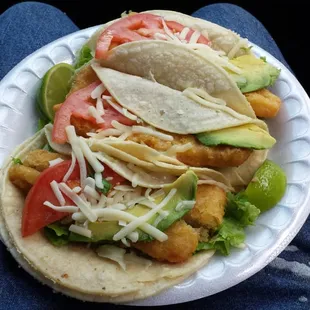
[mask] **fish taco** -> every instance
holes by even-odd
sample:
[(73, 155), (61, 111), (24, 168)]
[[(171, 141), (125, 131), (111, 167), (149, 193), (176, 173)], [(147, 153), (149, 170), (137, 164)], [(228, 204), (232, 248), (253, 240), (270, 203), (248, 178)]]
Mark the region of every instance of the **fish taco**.
[[(147, 298), (181, 282), (207, 263), (215, 251), (228, 256), (232, 247), (244, 247), (246, 225), (253, 225), (260, 213), (274, 206), (284, 194), (286, 181), (284, 174), (276, 164), (266, 160), (267, 152), (277, 142), (270, 134), (266, 123), (256, 117), (255, 112), (238, 87), (230, 71), (212, 60), (220, 49), (227, 56), (252, 56), (249, 50), (243, 49), (238, 35), (219, 26), (174, 12), (152, 11), (143, 15), (148, 20), (147, 27), (138, 27), (137, 36), (146, 37), (159, 32), (148, 25), (156, 25), (164, 36), (171, 32), (171, 26), (178, 30), (173, 34), (213, 47), (210, 56), (200, 54), (171, 40), (140, 40), (116, 45), (116, 36), (109, 27), (132, 16), (141, 21), (141, 15), (130, 15), (105, 25), (106, 33), (100, 29), (88, 43), (89, 51), (83, 46), (73, 68), (66, 64), (56, 65), (45, 74), (38, 96), (38, 107), (45, 123), (39, 132), (16, 149), (1, 169), (0, 231), (4, 242), (15, 258), (27, 271), (40, 281), (63, 293), (84, 300), (115, 303)], [(67, 87), (61, 101), (56, 102), (48, 90), (57, 70), (69, 72), (70, 78), (66, 78)], [(179, 72), (178, 63), (185, 57), (182, 68), (190, 74), (193, 63), (202, 68), (201, 77), (192, 74), (180, 84), (175, 77)], [(112, 65), (114, 56), (125, 55), (132, 50), (136, 55), (122, 59), (123, 70)], [(132, 72), (130, 62), (135, 59), (145, 65), (146, 72)], [(111, 45), (103, 55), (98, 50), (109, 33)], [(270, 195), (268, 186), (275, 181), (282, 190)], [(97, 43), (96, 59), (92, 59), (91, 49), (94, 39)], [(151, 59), (158, 57), (159, 62), (141, 60), (141, 51)], [(167, 62), (163, 57), (166, 53), (174, 56)], [(261, 183), (267, 185), (267, 192), (261, 192)], [(173, 75), (163, 69), (166, 65), (171, 67)], [(162, 52), (155, 55), (151, 49)], [(202, 78), (210, 82), (199, 82)], [(258, 198), (267, 199), (262, 203)], [(161, 78), (160, 67), (164, 73)]]

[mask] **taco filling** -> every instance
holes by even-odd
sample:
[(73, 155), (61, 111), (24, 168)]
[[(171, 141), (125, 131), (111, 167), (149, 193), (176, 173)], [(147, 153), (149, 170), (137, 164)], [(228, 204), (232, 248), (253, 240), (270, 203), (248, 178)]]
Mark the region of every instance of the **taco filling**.
[(282, 103), (266, 88), (276, 80), (280, 71), (252, 54), (246, 40), (227, 29), (174, 12), (164, 11), (153, 11), (136, 14), (131, 13), (99, 30), (82, 48), (74, 67), (65, 64), (61, 69), (68, 74), (63, 93), (57, 96), (63, 100), (55, 101), (48, 87), (59, 64), (47, 72), (40, 89), (38, 106), (44, 123), (40, 131), (18, 148), (1, 171), (1, 212), (8, 237), (8, 247), (17, 249), (17, 256), (35, 275), (40, 274), (69, 294), (85, 300), (108, 301), (126, 301), (150, 296), (184, 279), (205, 264), (215, 251), (228, 256), (232, 247), (245, 248), (245, 227), (254, 225), (259, 214), (275, 206), (285, 193), (286, 177), (281, 168), (267, 158), (268, 151), (277, 142), (268, 131), (268, 126), (260, 117), (275, 117)]

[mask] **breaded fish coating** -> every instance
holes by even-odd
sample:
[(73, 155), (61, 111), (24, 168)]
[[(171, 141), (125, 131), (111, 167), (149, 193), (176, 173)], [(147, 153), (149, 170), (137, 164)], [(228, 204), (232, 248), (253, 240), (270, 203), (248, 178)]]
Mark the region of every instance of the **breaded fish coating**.
[(261, 89), (256, 91), (247, 93), (245, 95), (248, 101), (251, 105), (256, 115), (256, 116), (264, 118), (271, 118), (276, 116), (280, 108), (281, 104), (282, 103), (280, 98), (279, 97), (275, 95), (267, 89)]
[(22, 190), (27, 193), (40, 175), (40, 172), (33, 168), (18, 164), (17, 164), (10, 166), (9, 173), (9, 178), (12, 183), (16, 186)]
[(201, 143), (192, 135), (174, 135), (174, 141), (164, 141), (159, 138), (145, 134), (134, 134), (127, 139), (139, 143), (143, 143), (159, 151), (167, 151), (172, 145), (184, 145), (188, 143), (192, 144), (191, 149), (181, 153), (177, 153), (177, 159), (187, 165), (195, 167), (235, 167), (240, 165), (247, 160), (252, 151), (251, 149), (241, 148), (230, 146), (206, 146)]
[(41, 172), (48, 168), (49, 166), (49, 161), (59, 158), (65, 159), (66, 158), (62, 155), (57, 153), (50, 152), (46, 150), (40, 149), (36, 149), (38, 150), (31, 151), (27, 154), (26, 158), (23, 161), (23, 165), (29, 167), (33, 168)]
[(79, 136), (86, 137), (84, 138), (89, 138), (88, 134), (86, 133), (95, 132), (97, 128), (98, 130), (98, 126), (92, 122), (91, 121), (80, 118), (73, 115), (72, 114), (70, 121), (72, 126), (73, 125), (75, 127), (76, 133)]
[(190, 142), (193, 145), (191, 149), (182, 153), (177, 153), (177, 159), (187, 165), (195, 167), (214, 167), (218, 168), (229, 167), (236, 167), (244, 163), (252, 153), (251, 149), (222, 145), (216, 146), (206, 146), (199, 142), (194, 136), (188, 135), (179, 136), (175, 139), (174, 143), (183, 145)]
[(167, 150), (172, 146), (172, 142), (170, 141), (162, 140), (157, 137), (146, 134), (135, 133), (130, 136), (126, 139), (140, 144), (145, 144), (150, 147), (159, 151), (165, 151)]
[(225, 211), (226, 199), (226, 194), (224, 190), (216, 185), (202, 184), (203, 185), (198, 185), (196, 199), (196, 203), (193, 209), (188, 212), (183, 218), (185, 221), (187, 223), (194, 227), (198, 228), (202, 226), (209, 229), (216, 229), (222, 222)]
[(98, 81), (98, 78), (95, 72), (90, 65), (86, 65), (79, 69), (73, 78), (72, 85), (69, 93), (67, 96), (74, 92), (87, 86), (96, 81)]
[(185, 223), (184, 221), (180, 220), (175, 223), (164, 232), (169, 236), (167, 240), (163, 242), (160, 242), (156, 240), (149, 242), (142, 242), (132, 243), (132, 246), (154, 258), (160, 261), (164, 261), (172, 263), (180, 263), (185, 261), (191, 257), (196, 249), (198, 244), (199, 236), (197, 232), (190, 226)]

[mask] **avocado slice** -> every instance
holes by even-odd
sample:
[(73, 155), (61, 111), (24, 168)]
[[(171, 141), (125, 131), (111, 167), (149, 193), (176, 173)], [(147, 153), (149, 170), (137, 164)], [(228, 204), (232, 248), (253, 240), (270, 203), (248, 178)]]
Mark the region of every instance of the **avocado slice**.
[[(170, 214), (156, 225), (159, 230), (164, 231), (176, 221), (183, 217), (190, 209), (184, 209), (177, 212), (175, 209), (179, 202), (186, 200), (195, 200), (196, 196), (198, 178), (194, 172), (189, 170), (182, 175), (172, 184), (163, 188), (165, 195), (163, 195), (156, 200), (156, 204), (159, 204), (173, 188), (177, 189), (176, 193), (166, 206), (161, 209), (164, 211), (168, 211)], [(88, 229), (92, 231), (92, 236), (90, 239), (71, 232), (69, 236), (69, 241), (80, 242), (89, 242), (112, 241), (115, 234), (123, 228), (115, 221), (105, 221), (101, 222), (88, 223)], [(138, 203), (134, 208), (125, 211), (138, 217), (142, 216), (151, 210), (149, 208)], [(135, 230), (139, 233), (139, 241), (151, 241), (152, 237), (139, 229)], [(159, 214), (156, 214), (147, 222), (152, 225)]]
[(281, 70), (273, 66), (266, 62), (265, 58), (257, 58), (253, 55), (244, 55), (231, 60), (231, 63), (238, 67), (242, 70), (242, 74), (237, 74), (230, 71), (230, 74), (237, 84), (240, 90), (244, 93), (250, 92), (264, 88), (273, 85), (279, 75)]
[(256, 125), (252, 124), (247, 124), (240, 126), (218, 130), (216, 131), (200, 133), (196, 135), (196, 136), (201, 143), (207, 146), (225, 145), (229, 145), (237, 147), (249, 148), (258, 150), (267, 149), (271, 148), (277, 141), (267, 132)]

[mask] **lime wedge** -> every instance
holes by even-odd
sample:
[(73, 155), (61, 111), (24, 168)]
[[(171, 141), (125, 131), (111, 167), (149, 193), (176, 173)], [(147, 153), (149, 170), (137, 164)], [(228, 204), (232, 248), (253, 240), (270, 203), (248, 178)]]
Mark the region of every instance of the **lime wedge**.
[(286, 189), (286, 184), (287, 184), (285, 172), (276, 164), (270, 160), (266, 160), (260, 168), (256, 172), (252, 180), (247, 187), (245, 191), (249, 201), (262, 211), (268, 210), (274, 206), (280, 201), (284, 194)]
[(52, 121), (54, 118), (55, 113), (53, 109), (54, 105), (61, 103), (64, 101), (70, 89), (71, 85), (71, 80), (74, 73), (74, 67), (68, 64), (64, 63), (59, 63), (46, 72), (43, 78), (42, 84), (38, 96), (38, 102), (40, 110)]

